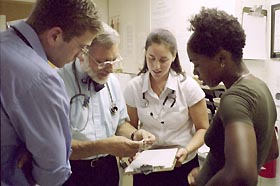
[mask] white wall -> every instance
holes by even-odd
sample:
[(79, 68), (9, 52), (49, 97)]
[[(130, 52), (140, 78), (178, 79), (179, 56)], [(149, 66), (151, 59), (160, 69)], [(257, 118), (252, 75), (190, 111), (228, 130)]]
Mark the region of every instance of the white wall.
[(102, 20), (103, 21), (106, 23), (108, 23), (108, 11), (109, 13), (108, 6), (108, 0), (94, 0), (95, 3), (99, 13)]
[(109, 23), (113, 18), (118, 17), (119, 19), (119, 32), (121, 37), (120, 50), (121, 54), (124, 58), (123, 65), (123, 71), (131, 73), (137, 73), (142, 66), (144, 60), (143, 51), (144, 44), (146, 37), (150, 31), (150, 0), (109, 0)]

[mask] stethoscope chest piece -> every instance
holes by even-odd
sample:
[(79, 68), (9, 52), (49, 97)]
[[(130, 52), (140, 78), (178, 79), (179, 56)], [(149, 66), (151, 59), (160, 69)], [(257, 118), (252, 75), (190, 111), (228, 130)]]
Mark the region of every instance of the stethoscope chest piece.
[(114, 104), (110, 107), (110, 111), (112, 115), (115, 115), (118, 111), (118, 107)]

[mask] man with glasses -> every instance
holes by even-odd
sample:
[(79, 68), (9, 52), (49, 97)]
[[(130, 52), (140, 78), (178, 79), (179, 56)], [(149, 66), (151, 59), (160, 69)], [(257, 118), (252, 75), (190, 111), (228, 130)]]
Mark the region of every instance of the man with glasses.
[[(22, 21), (12, 26), (6, 31), (0, 34), (1, 66), (1, 184), (6, 185), (17, 185), (23, 186), (35, 184), (56, 186), (61, 185), (67, 180), (71, 173), (69, 161), (71, 146), (71, 134), (69, 128), (69, 100), (66, 93), (63, 81), (57, 73), (48, 63), (48, 60), (57, 67), (62, 67), (67, 63), (74, 60), (81, 53), (81, 48), (90, 44), (95, 36), (102, 30), (102, 25), (94, 3), (90, 0), (37, 0), (33, 10), (26, 21)], [(27, 153), (29, 156), (28, 161), (22, 161)]]
[(156, 138), (153, 135), (143, 130), (137, 130), (128, 123), (128, 116), (125, 103), (119, 83), (115, 76), (112, 74), (114, 65), (122, 60), (118, 47), (120, 39), (118, 33), (108, 25), (104, 24), (104, 31), (95, 38), (89, 48), (84, 47), (78, 61), (78, 59), (72, 63), (65, 65), (65, 67), (59, 70), (59, 74), (64, 80), (70, 101), (70, 124), (72, 135), (72, 153), (70, 159), (71, 167), (73, 172), (69, 180), (63, 185), (70, 186), (119, 186), (119, 175), (116, 157), (130, 157), (136, 154), (143, 143), (143, 139), (146, 144), (152, 144)]

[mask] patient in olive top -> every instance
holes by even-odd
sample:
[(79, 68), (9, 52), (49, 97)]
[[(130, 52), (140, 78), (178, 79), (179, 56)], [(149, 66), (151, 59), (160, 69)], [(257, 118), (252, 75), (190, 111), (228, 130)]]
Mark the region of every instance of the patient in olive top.
[[(263, 164), (268, 160), (268, 154), (273, 153), (275, 159), (278, 155), (278, 148), (277, 143), (272, 143), (272, 139), (275, 139), (274, 127), (277, 116), (275, 104), (269, 89), (264, 82), (250, 73), (242, 59), (243, 49), (246, 39), (244, 31), (237, 19), (223, 11), (215, 9), (210, 9), (202, 8), (201, 11), (190, 20), (191, 25), (190, 30), (193, 31), (187, 45), (187, 52), (190, 60), (194, 65), (194, 74), (198, 76), (204, 83), (211, 87), (217, 86), (221, 81), (227, 89), (222, 95), (218, 109), (208, 130), (205, 135), (205, 144), (210, 147), (210, 151), (201, 170), (195, 169), (189, 174), (188, 179), (192, 185), (203, 186), (253, 186), (257, 185), (258, 173)], [(276, 152), (270, 152), (270, 149), (276, 149)]]

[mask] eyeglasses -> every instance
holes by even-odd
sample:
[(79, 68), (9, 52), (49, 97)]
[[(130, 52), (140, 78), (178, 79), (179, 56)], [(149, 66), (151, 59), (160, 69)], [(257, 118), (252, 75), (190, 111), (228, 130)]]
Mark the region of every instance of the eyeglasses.
[(76, 44), (77, 44), (80, 49), (80, 54), (79, 52), (78, 56), (84, 57), (85, 54), (86, 56), (89, 52), (89, 47), (91, 46), (82, 44), (80, 42), (75, 39), (73, 39)]
[[(78, 56), (79, 57), (80, 57), (84, 58), (85, 56), (92, 59), (94, 63), (98, 66), (98, 69), (102, 69), (110, 65), (113, 65), (117, 63), (122, 61), (124, 59), (119, 55), (115, 60), (111, 61), (99, 62), (91, 55), (90, 56), (89, 49), (90, 46), (84, 45), (86, 46), (79, 46), (80, 48), (80, 52)], [(76, 43), (79, 44), (79, 42), (75, 40)]]
[(102, 69), (110, 65), (113, 65), (117, 63), (122, 61), (124, 59), (120, 56), (118, 56), (115, 60), (111, 61), (98, 62), (95, 58), (88, 53), (85, 55), (88, 55), (98, 67), (98, 69)]
[(83, 46), (85, 47), (80, 47), (81, 50), (80, 55), (88, 55), (89, 53), (89, 46)]

